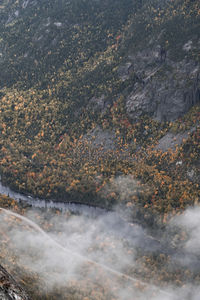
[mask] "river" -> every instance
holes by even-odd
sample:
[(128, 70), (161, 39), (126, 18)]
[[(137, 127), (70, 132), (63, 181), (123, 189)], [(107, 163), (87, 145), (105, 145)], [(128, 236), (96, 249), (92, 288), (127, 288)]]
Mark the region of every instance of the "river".
[(63, 211), (68, 211), (72, 212), (76, 214), (80, 214), (93, 217), (107, 213), (107, 210), (102, 208), (97, 207), (84, 204), (76, 203), (72, 203), (42, 199), (28, 195), (22, 194), (18, 192), (11, 190), (8, 186), (4, 186), (0, 180), (0, 194), (8, 196), (14, 199), (18, 202), (24, 202), (30, 206), (42, 209), (43, 208), (47, 209), (50, 208), (54, 208)]
[(0, 180), (0, 194), (8, 196), (16, 200), (18, 202), (23, 204), (21, 205), (27, 204), (34, 208), (45, 209), (57, 209), (63, 212), (68, 211), (72, 213), (77, 214), (91, 218), (97, 218), (99, 217), (104, 218), (104, 222), (108, 225), (109, 230), (121, 237), (127, 239), (131, 244), (133, 240), (136, 247), (135, 243), (137, 243), (137, 246), (141, 248), (145, 251), (161, 251), (165, 248), (161, 245), (159, 240), (156, 239), (152, 236), (146, 233), (141, 226), (135, 223), (126, 222), (118, 212), (114, 211), (109, 211), (106, 209), (88, 205), (87, 204), (73, 203), (62, 202), (50, 200), (36, 198), (29, 195), (22, 194), (18, 192), (11, 190), (8, 186), (4, 186)]

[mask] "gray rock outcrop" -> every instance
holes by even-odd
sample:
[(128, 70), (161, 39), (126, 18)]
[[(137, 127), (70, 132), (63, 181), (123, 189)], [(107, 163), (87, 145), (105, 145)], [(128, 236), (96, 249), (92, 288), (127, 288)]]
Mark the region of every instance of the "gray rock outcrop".
[(24, 291), (15, 281), (9, 273), (1, 266), (0, 267), (0, 299), (3, 300), (30, 300), (30, 299)]
[(84, 134), (83, 140), (87, 140), (90, 143), (91, 147), (95, 149), (95, 148), (98, 149), (102, 148), (102, 152), (106, 151), (113, 150), (116, 148), (116, 139), (115, 134), (113, 131), (107, 130), (102, 130), (98, 125), (97, 127), (91, 130), (85, 135)]
[[(138, 79), (131, 92), (126, 99), (126, 109), (129, 116), (133, 121), (139, 119), (141, 115), (146, 114), (158, 121), (173, 121), (189, 111), (191, 107), (200, 102), (200, 67), (196, 62), (183, 60), (178, 62), (177, 63), (167, 58), (167, 53), (159, 45), (153, 49), (148, 49), (129, 57), (129, 61), (132, 61), (133, 66), (136, 78)], [(165, 52), (165, 56), (161, 52)]]
[(187, 139), (190, 132), (188, 130), (187, 132), (174, 134), (170, 132), (169, 132), (165, 135), (159, 140), (158, 145), (156, 145), (155, 150), (160, 150), (164, 152), (169, 150), (170, 149), (174, 151), (175, 151), (176, 147), (176, 145), (179, 146), (182, 144), (184, 139)]
[(100, 96), (102, 97), (95, 97), (95, 96), (90, 99), (88, 105), (87, 104), (87, 109), (89, 109), (91, 111), (95, 112), (99, 112), (99, 111), (103, 113), (103, 112), (105, 109), (106, 105), (105, 100), (105, 96), (103, 95)]

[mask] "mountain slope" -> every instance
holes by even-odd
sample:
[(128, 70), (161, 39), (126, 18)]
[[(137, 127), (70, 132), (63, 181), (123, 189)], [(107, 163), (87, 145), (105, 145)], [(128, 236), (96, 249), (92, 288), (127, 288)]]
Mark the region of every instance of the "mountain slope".
[[(2, 2), (0, 16), (0, 53), (1, 114), (0, 118), (1, 134), (0, 142), (1, 148), (0, 160), (2, 179), (13, 188), (40, 196), (95, 204), (109, 207), (117, 203), (129, 203), (129, 208), (137, 205), (146, 211), (158, 211), (164, 213), (182, 208), (199, 201), (199, 107), (200, 97), (199, 58), (200, 39), (199, 35), (200, 13), (199, 1), (157, 1), (114, 1), (109, 0), (99, 1), (90, 0), (56, 1), (13, 1)], [(139, 191), (132, 193), (123, 199), (115, 183), (118, 177), (126, 178), (127, 174), (133, 178), (132, 189), (135, 191), (134, 179), (138, 180)]]

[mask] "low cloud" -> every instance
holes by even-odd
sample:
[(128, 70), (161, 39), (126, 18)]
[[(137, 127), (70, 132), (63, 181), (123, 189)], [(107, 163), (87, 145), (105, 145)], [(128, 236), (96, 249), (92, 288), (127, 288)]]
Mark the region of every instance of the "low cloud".
[[(163, 246), (164, 241), (148, 235), (142, 226), (126, 223), (115, 213), (108, 213), (95, 218), (72, 215), (65, 213), (58, 215), (48, 212), (42, 214), (31, 209), (22, 221), (18, 216), (9, 216), (7, 211), (2, 211), (0, 215), (0, 225), (6, 236), (11, 248), (16, 264), (37, 275), (39, 279), (38, 281), (39, 289), (52, 292), (56, 289), (63, 288), (73, 281), (85, 284), (85, 289), (93, 284), (111, 296), (121, 300), (140, 299), (161, 300), (173, 300), (186, 299), (195, 300), (200, 299), (200, 288), (191, 282), (179, 287), (172, 283), (163, 282), (161, 287), (152, 277), (146, 284), (141, 276), (135, 275), (135, 270), (141, 268), (141, 262), (138, 258), (138, 249), (145, 255), (158, 255)], [(200, 207), (188, 209), (181, 215), (172, 220), (169, 227), (163, 232), (163, 236), (169, 239), (171, 234), (174, 240), (176, 235), (171, 233), (173, 227), (179, 236), (183, 238), (181, 250), (172, 254), (173, 263), (184, 267), (196, 262), (199, 254), (200, 218)], [(42, 223), (47, 233), (40, 229), (35, 223)], [(99, 299), (107, 299), (100, 293)], [(3, 255), (1, 261), (3, 262)]]

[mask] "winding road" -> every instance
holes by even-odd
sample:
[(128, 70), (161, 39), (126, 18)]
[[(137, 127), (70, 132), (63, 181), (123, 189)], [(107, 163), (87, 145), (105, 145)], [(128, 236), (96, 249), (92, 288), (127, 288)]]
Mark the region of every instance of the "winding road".
[(45, 239), (49, 241), (56, 247), (67, 254), (73, 257), (73, 256), (84, 262), (89, 263), (106, 271), (118, 277), (124, 278), (125, 279), (135, 284), (139, 284), (149, 289), (153, 295), (155, 292), (163, 296), (168, 297), (170, 297), (167, 299), (171, 299), (174, 295), (154, 285), (150, 284), (147, 283), (143, 281), (130, 276), (124, 273), (115, 270), (103, 264), (99, 263), (84, 256), (76, 252), (72, 252), (58, 243), (58, 242), (51, 237), (39, 226), (35, 223), (29, 219), (23, 216), (3, 208), (0, 208), (1, 212), (19, 219), (26, 224), (27, 224), (32, 227), (35, 231), (40, 233), (43, 237)]

